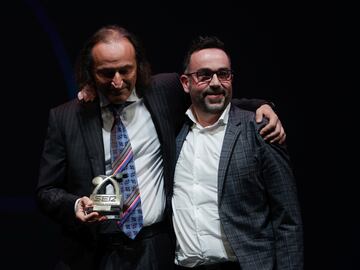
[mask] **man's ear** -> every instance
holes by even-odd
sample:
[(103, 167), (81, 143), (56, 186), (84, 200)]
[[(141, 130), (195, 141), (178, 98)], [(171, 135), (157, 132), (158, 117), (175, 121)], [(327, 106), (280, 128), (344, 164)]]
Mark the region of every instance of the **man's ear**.
[(180, 77), (180, 81), (182, 85), (185, 92), (187, 93), (191, 92), (189, 90), (189, 77), (185, 75), (181, 75)]

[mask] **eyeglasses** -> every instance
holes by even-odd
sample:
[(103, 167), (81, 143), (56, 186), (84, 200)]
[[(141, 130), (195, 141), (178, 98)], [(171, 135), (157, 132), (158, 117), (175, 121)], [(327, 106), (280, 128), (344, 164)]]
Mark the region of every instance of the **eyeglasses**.
[(216, 74), (219, 81), (221, 82), (230, 81), (232, 78), (233, 74), (232, 70), (228, 69), (220, 69), (216, 71), (213, 71), (209, 69), (201, 69), (195, 72), (184, 74), (185, 75), (190, 76), (194, 76), (196, 83), (210, 83), (213, 78), (214, 74)]

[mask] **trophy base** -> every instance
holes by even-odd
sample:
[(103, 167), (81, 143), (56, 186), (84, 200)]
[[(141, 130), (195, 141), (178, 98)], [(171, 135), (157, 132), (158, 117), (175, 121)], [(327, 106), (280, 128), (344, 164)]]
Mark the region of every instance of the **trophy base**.
[(122, 211), (122, 209), (118, 206), (95, 206), (91, 207), (88, 207), (85, 209), (86, 213), (98, 212), (101, 215), (107, 217), (107, 219), (121, 219)]

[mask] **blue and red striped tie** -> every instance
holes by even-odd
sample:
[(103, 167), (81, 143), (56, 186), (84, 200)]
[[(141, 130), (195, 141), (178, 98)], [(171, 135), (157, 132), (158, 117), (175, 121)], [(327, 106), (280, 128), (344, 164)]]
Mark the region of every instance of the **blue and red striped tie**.
[(122, 218), (117, 222), (120, 228), (129, 238), (134, 239), (143, 226), (143, 219), (139, 189), (132, 149), (125, 126), (122, 122), (120, 116), (121, 111), (124, 106), (117, 108), (115, 104), (110, 107), (114, 115), (114, 124), (111, 131), (111, 151), (112, 173), (114, 176), (122, 172), (123, 176), (120, 186), (124, 202)]

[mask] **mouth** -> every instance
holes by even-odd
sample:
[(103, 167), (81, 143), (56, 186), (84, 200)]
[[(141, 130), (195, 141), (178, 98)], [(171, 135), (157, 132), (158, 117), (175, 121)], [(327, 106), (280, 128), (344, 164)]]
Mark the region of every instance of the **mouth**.
[(206, 95), (206, 97), (211, 99), (216, 98), (222, 97), (225, 95), (223, 93), (219, 93), (217, 94), (210, 94)]
[(116, 88), (112, 87), (109, 89), (109, 93), (112, 95), (117, 96), (129, 91), (129, 90), (126, 86), (121, 88)]
[(224, 89), (220, 88), (214, 89), (211, 88), (207, 89), (204, 93), (204, 95), (209, 96), (222, 96), (220, 95), (224, 96), (226, 93), (226, 91)]
[(118, 89), (112, 89), (109, 91), (112, 96), (118, 96), (122, 94), (122, 91)]
[(215, 92), (213, 91), (209, 91), (205, 93), (205, 98), (208, 99), (213, 100), (217, 100), (221, 99), (225, 97), (225, 91), (219, 91)]
[(210, 105), (211, 104), (222, 104), (224, 102), (225, 98), (226, 97), (222, 94), (209, 94), (211, 95), (206, 95), (205, 98), (205, 102)]

